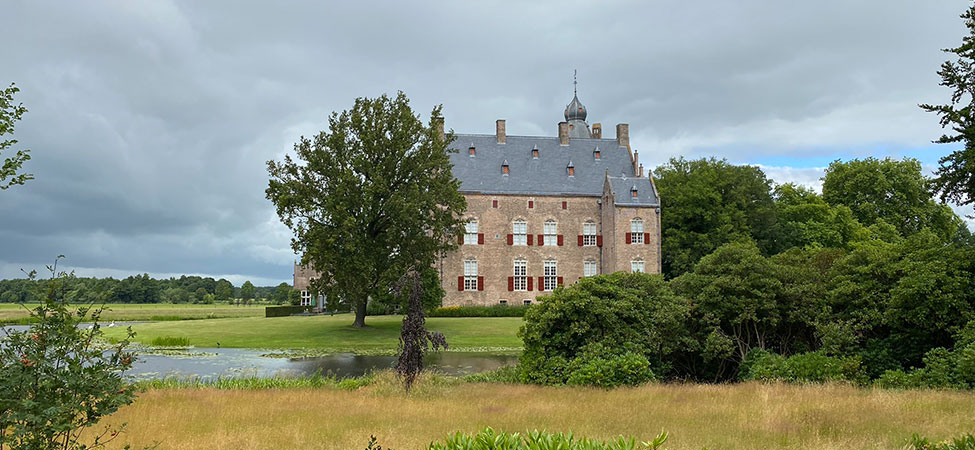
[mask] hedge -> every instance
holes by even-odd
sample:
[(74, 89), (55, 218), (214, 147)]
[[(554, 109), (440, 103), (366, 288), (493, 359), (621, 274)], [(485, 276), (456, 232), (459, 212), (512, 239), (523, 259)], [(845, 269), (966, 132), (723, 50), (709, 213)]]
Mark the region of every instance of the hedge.
[(453, 306), (436, 308), (428, 312), (427, 317), (523, 317), (530, 306), (512, 306), (499, 305), (495, 306)]
[(311, 312), (312, 307), (308, 306), (297, 306), (288, 305), (284, 306), (269, 306), (265, 308), (265, 317), (282, 317), (309, 312)]

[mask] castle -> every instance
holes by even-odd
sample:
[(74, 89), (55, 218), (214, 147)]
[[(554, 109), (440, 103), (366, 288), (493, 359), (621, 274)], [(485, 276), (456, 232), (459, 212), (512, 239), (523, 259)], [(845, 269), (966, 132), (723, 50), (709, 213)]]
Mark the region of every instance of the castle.
[[(651, 176), (645, 175), (637, 153), (630, 148), (628, 124), (617, 124), (615, 139), (603, 139), (601, 124), (587, 124), (587, 111), (576, 93), (564, 112), (565, 121), (559, 123), (557, 137), (507, 136), (504, 120), (497, 120), (495, 135), (458, 134), (450, 146), (453, 174), (461, 183), (460, 190), (467, 202), (465, 234), (459, 239), (458, 249), (443, 256), (437, 264), (445, 292), (444, 306), (479, 305), (527, 305), (561, 285), (589, 276), (620, 271), (661, 273), (660, 201)], [(307, 289), (313, 272), (295, 265), (294, 287), (302, 292), (302, 304), (321, 308), (322, 301), (311, 296)]]

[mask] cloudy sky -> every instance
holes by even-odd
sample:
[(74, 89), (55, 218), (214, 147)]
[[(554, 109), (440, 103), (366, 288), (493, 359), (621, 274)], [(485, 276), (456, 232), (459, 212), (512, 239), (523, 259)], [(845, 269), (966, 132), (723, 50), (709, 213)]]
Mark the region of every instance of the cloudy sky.
[(349, 108), (356, 97), (404, 91), (425, 116), (434, 104), (443, 104), (448, 128), (467, 133), (494, 133), (494, 119), (506, 118), (508, 134), (553, 136), (572, 93), (572, 71), (579, 71), (579, 95), (589, 112), (589, 123), (602, 122), (609, 138), (616, 122), (630, 123), (632, 144), (651, 168), (673, 156), (718, 156), (733, 162), (761, 165), (774, 180), (818, 186), (822, 170), (831, 160), (871, 156), (914, 157), (930, 167), (951, 148), (929, 143), (941, 133), (936, 117), (918, 110), (917, 103), (948, 100), (935, 72), (947, 56), (938, 50), (959, 43), (965, 29), (959, 17), (966, 1), (863, 1), (619, 2), (402, 2), (398, 1), (318, 2), (168, 1), (60, 2), (13, 0), (3, 3), (4, 43), (0, 47), (0, 84), (15, 82), (22, 90), (16, 99), (29, 108), (14, 135), (34, 155), (27, 167), (37, 180), (0, 193), (0, 278), (18, 277), (21, 269), (41, 268), (59, 254), (67, 254), (67, 264), (86, 276), (204, 274), (267, 285), (291, 280), (290, 232), (280, 224), (265, 196), (267, 159), (280, 159), (298, 138), (324, 129), (328, 113)]

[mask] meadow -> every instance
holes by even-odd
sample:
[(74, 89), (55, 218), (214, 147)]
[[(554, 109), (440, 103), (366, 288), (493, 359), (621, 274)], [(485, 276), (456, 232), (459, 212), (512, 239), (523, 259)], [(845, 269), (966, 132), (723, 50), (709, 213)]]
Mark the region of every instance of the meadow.
[[(186, 338), (191, 345), (198, 347), (220, 347), (282, 349), (312, 349), (331, 352), (384, 353), (396, 351), (403, 316), (371, 316), (366, 318), (367, 328), (359, 329), (351, 327), (353, 317), (347, 313), (333, 316), (298, 316), (271, 318), (255, 317), (229, 319), (161, 322), (141, 324), (132, 327), (136, 334), (135, 341), (149, 345), (155, 339)], [(487, 318), (427, 318), (427, 330), (443, 332), (452, 350), (504, 353), (519, 352), (523, 344), (516, 334), (522, 322), (521, 318), (491, 317)], [(117, 338), (125, 336), (122, 328), (106, 329), (106, 337)]]
[[(238, 306), (208, 304), (182, 304), (154, 303), (152, 304), (111, 304), (105, 305), (107, 309), (102, 315), (102, 321), (174, 321), (179, 320), (260, 317), (264, 316), (264, 305)], [(28, 310), (22, 305), (13, 303), (0, 303), (0, 323), (23, 323), (30, 315)], [(30, 307), (33, 305), (24, 305)]]
[(362, 449), (373, 433), (384, 447), (399, 450), (420, 449), (454, 431), (474, 432), (486, 426), (512, 431), (544, 429), (606, 439), (622, 434), (648, 440), (664, 429), (672, 435), (665, 446), (670, 449), (750, 449), (784, 447), (806, 449), (902, 448), (914, 431), (938, 440), (975, 429), (975, 393), (960, 391), (904, 391), (865, 389), (841, 385), (799, 385), (751, 383), (718, 385), (696, 384), (658, 384), (608, 390), (590, 388), (468, 383), (443, 377), (425, 378), (411, 395), (405, 395), (392, 374), (380, 374), (373, 384), (352, 390), (334, 388), (300, 389), (151, 389), (107, 420), (114, 424), (128, 422), (129, 428), (120, 441), (140, 448), (158, 441), (161, 449), (306, 448), (311, 449)]

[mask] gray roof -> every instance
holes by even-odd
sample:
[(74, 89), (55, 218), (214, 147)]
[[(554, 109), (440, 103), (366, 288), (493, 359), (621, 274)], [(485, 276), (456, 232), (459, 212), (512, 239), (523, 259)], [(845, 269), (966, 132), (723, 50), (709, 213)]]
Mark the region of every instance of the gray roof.
[[(614, 195), (616, 206), (659, 206), (659, 200), (649, 178), (617, 177), (609, 176), (610, 185)], [(635, 188), (637, 192), (637, 196), (633, 197), (632, 192)]]
[[(497, 144), (495, 135), (458, 134), (449, 147), (459, 151), (450, 155), (453, 166), (453, 174), (461, 183), (461, 192), (471, 193), (533, 195), (551, 195), (602, 196), (607, 169), (612, 178), (625, 176), (628, 180), (638, 183), (640, 201), (656, 201), (648, 178), (635, 178), (628, 148), (619, 146), (615, 139), (571, 138), (568, 146), (561, 146), (557, 137), (507, 136), (505, 144)], [(622, 192), (614, 186), (618, 202), (625, 205), (644, 206), (619, 196), (630, 195), (629, 186)], [(506, 160), (509, 165), (509, 174), (503, 175), (502, 165)], [(600, 150), (600, 160), (595, 160), (593, 152), (597, 145)], [(533, 146), (539, 149), (539, 159), (533, 159), (532, 153)], [(570, 162), (574, 165), (574, 176), (569, 176), (567, 168)], [(473, 144), (475, 148), (475, 156), (469, 156), (469, 147)]]

